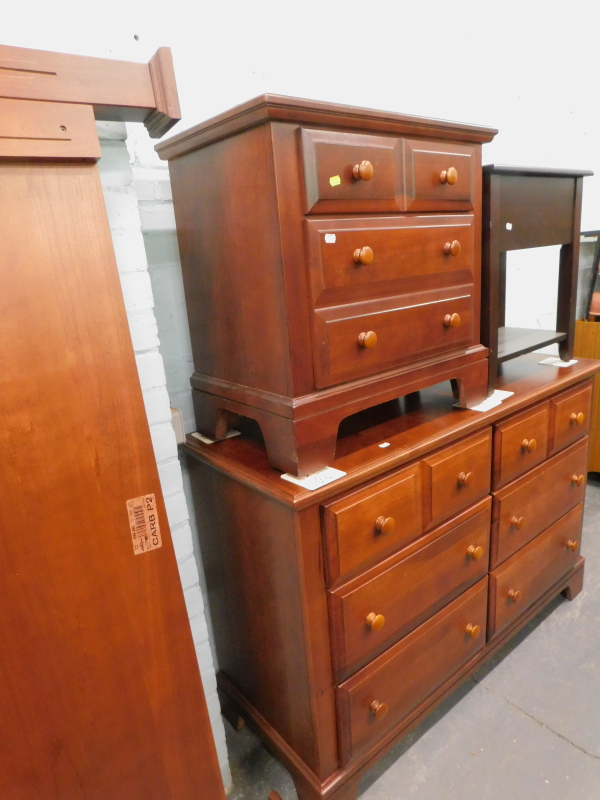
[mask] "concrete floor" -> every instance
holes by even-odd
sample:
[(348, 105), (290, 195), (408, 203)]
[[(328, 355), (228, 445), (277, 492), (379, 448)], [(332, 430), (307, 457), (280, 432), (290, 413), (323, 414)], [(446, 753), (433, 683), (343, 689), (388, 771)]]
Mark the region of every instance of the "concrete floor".
[[(584, 589), (572, 603), (558, 597), (543, 612), (362, 778), (359, 788), (359, 800), (552, 800), (600, 800), (600, 535), (600, 474), (589, 475), (582, 552), (586, 559)], [(227, 737), (234, 783), (229, 800), (266, 800), (270, 791), (276, 789), (284, 800), (296, 800), (297, 796), (290, 775), (261, 745), (247, 726), (238, 734), (226, 723)]]

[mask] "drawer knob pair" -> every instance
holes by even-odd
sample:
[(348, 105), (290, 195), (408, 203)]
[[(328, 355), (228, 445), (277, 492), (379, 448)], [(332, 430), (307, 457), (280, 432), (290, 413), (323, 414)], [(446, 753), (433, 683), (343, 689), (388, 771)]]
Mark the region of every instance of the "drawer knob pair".
[(567, 549), (572, 550), (570, 551), (576, 552), (579, 546), (579, 541), (577, 540), (568, 540), (567, 544), (566, 545)]
[(353, 175), (356, 181), (361, 180), (368, 181), (372, 179), (374, 172), (372, 164), (368, 160), (364, 160), (358, 164), (354, 165), (353, 170)]
[(384, 627), (385, 623), (385, 619), (384, 615), (378, 614), (371, 612), (366, 619), (366, 625), (373, 631), (379, 631)]
[(475, 639), (480, 635), (481, 629), (479, 625), (470, 623), (465, 627), (465, 632), (471, 639)]
[(584, 484), (585, 480), (585, 476), (583, 475), (577, 475), (575, 474), (571, 476), (571, 483), (576, 486), (580, 487)]
[(508, 598), (511, 599), (514, 603), (518, 603), (521, 599), (522, 595), (522, 593), (520, 590), (510, 589), (508, 593)]
[(394, 530), (395, 524), (395, 519), (392, 517), (386, 517), (382, 515), (377, 518), (375, 522), (375, 528), (377, 532), (385, 534), (390, 534)]
[(510, 521), (511, 526), (518, 530), (522, 529), (525, 523), (525, 517), (521, 516), (514, 515)]
[(368, 246), (363, 246), (365, 247), (355, 249), (353, 256), (354, 262), (357, 264), (368, 265), (372, 263), (374, 259), (374, 254), (372, 249)]
[(461, 472), (458, 477), (457, 481), (459, 486), (464, 487), (470, 487), (473, 483), (475, 477), (473, 472)]
[(358, 345), (363, 348), (370, 349), (374, 348), (377, 343), (377, 334), (373, 331), (369, 331), (365, 332), (361, 332), (358, 337)]
[(470, 545), (467, 550), (467, 555), (475, 561), (479, 560), (483, 555), (484, 552), (483, 547), (480, 546)]
[(388, 711), (388, 705), (384, 702), (374, 700), (370, 706), (370, 710), (375, 719), (379, 721), (385, 717)]
[(457, 183), (458, 179), (458, 175), (457, 171), (454, 167), (450, 167), (446, 170), (443, 170), (440, 174), (440, 183), (444, 184), (453, 185)]
[(449, 314), (445, 315), (443, 322), (445, 327), (451, 328), (455, 328), (459, 327), (461, 323), (461, 319), (459, 313)]
[(574, 411), (570, 416), (570, 420), (571, 424), (573, 424), (582, 425), (585, 420), (585, 416), (583, 412), (575, 413)]
[(460, 254), (461, 250), (461, 246), (459, 240), (454, 240), (451, 242), (446, 242), (444, 245), (444, 254), (456, 257)]
[(530, 439), (524, 439), (521, 444), (521, 450), (525, 452), (532, 453), (536, 450), (537, 446), (537, 442), (535, 438)]

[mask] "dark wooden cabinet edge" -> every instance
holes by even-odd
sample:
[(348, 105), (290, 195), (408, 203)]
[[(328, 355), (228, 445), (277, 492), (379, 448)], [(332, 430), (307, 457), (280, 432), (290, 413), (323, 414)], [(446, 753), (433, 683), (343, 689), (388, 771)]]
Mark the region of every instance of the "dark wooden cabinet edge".
[(569, 600), (573, 600), (582, 589), (585, 559), (580, 557), (575, 567), (550, 588), (512, 625), (502, 631), (460, 670), (443, 684), (407, 718), (383, 739), (374, 745), (345, 768), (341, 769), (323, 783), (316, 776), (236, 688), (224, 674), (219, 672), (217, 676), (219, 698), (222, 705), (227, 706), (229, 717), (233, 708), (237, 710), (238, 715), (252, 726), (268, 749), (272, 751), (290, 772), (294, 780), (300, 782), (311, 791), (315, 800), (334, 800), (335, 793), (348, 781), (357, 781), (379, 759), (422, 721), (436, 707), (488, 660), (561, 592)]

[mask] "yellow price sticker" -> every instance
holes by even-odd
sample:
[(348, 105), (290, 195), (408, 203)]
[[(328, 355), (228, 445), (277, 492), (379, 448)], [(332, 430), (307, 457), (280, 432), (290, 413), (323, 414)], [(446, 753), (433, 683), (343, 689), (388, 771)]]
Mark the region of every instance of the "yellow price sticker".
[(338, 174), (334, 176), (330, 177), (329, 182), (332, 187), (337, 186), (341, 184), (341, 178)]

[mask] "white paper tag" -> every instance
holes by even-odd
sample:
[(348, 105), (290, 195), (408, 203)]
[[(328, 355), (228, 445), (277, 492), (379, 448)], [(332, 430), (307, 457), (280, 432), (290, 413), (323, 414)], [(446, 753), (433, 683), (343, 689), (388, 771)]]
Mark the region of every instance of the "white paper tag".
[(544, 365), (549, 365), (563, 368), (568, 367), (574, 365), (578, 363), (578, 361), (574, 359), (569, 361), (563, 361), (557, 357), (549, 357), (537, 363)]
[(495, 390), (492, 395), (491, 395), (479, 404), (470, 408), (469, 410), (483, 412), (487, 411), (501, 404), (506, 399), (514, 394), (514, 392), (499, 390)]
[(280, 477), (285, 480), (309, 490), (313, 491), (338, 479), (346, 475), (345, 472), (329, 467), (325, 468), (302, 478), (297, 477), (287, 473), (281, 475)]
[(513, 227), (511, 222), (507, 222), (506, 225), (506, 230), (512, 230), (512, 226)]
[(336, 243), (336, 234), (334, 233), (326, 233), (324, 236), (325, 243), (332, 244)]
[(390, 443), (388, 442), (384, 442), (380, 444), (377, 446), (380, 448), (386, 448), (390, 446)]
[[(216, 440), (206, 437), (198, 432), (195, 432), (190, 435), (205, 444), (212, 444), (218, 441), (223, 441), (221, 440)], [(240, 432), (235, 430), (229, 430), (225, 438), (232, 438), (240, 435)]]

